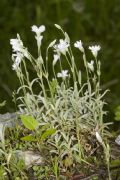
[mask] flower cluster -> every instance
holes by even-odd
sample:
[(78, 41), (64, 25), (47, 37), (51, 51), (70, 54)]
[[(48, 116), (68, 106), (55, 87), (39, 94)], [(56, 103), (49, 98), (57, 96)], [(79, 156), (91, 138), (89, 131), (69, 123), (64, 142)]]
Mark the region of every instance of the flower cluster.
[[(23, 58), (25, 57), (29, 59), (29, 54), (27, 48), (25, 48), (21, 39), (19, 35), (20, 34), (17, 34), (17, 38), (16, 39), (12, 39), (11, 38), (10, 43), (12, 47), (13, 52), (12, 59), (14, 63), (13, 62), (12, 69), (14, 70), (18, 70), (20, 64)], [(34, 25), (32, 27), (32, 31), (36, 33), (36, 36), (35, 37), (37, 41), (38, 46), (40, 47), (43, 36), (41, 36), (41, 33), (45, 31), (45, 26), (41, 25), (43, 26), (38, 27)]]
[[(94, 45), (96, 46), (89, 46), (89, 51), (90, 49), (92, 53), (95, 58), (97, 58), (98, 52), (101, 48), (99, 45)], [(78, 48), (80, 51), (84, 53), (84, 49), (81, 41), (80, 39), (78, 42), (77, 40), (74, 44), (74, 47)]]
[[(17, 34), (17, 38), (15, 39), (11, 39), (10, 42), (11, 46), (12, 44), (13, 53), (12, 58), (14, 62), (14, 64), (12, 66), (13, 70), (17, 70), (22, 59), (25, 57), (29, 59), (29, 54), (27, 50), (27, 48), (25, 48), (21, 39), (20, 38), (19, 34)], [(60, 55), (62, 54), (66, 56), (66, 54), (69, 50), (70, 43), (66, 37), (64, 38), (66, 39), (60, 39), (58, 44), (55, 44), (56, 40), (52, 42), (52, 46), (51, 44), (50, 47), (53, 46), (55, 54), (52, 56), (54, 56), (53, 61), (53, 65), (54, 67), (56, 63), (59, 59), (60, 61)], [(46, 26), (42, 25), (39, 27), (38, 27), (35, 25), (32, 26), (32, 31), (35, 32), (36, 36), (35, 37), (37, 41), (38, 49), (40, 49), (42, 38), (43, 40), (43, 36), (41, 34), (45, 31), (45, 27)], [(89, 46), (89, 49), (92, 53), (95, 58), (97, 58), (98, 52), (101, 48), (99, 45), (94, 45), (96, 46)], [(81, 40), (74, 42), (74, 47), (79, 49), (82, 53), (85, 53), (84, 50), (83, 44)], [(92, 60), (91, 62), (87, 62), (87, 67), (88, 65), (89, 70), (93, 72), (94, 70), (94, 61)], [(64, 77), (68, 76), (67, 71), (67, 70), (60, 72), (59, 74), (58, 72), (58, 77)]]
[(17, 38), (15, 39), (11, 39), (10, 42), (11, 46), (12, 44), (13, 56), (12, 54), (12, 59), (14, 63), (12, 66), (13, 70), (17, 70), (21, 61), (22, 61), (23, 57), (27, 57), (28, 58), (29, 57), (28, 53), (27, 48), (26, 49), (23, 45), (22, 39), (21, 41), (19, 34), (17, 34)]

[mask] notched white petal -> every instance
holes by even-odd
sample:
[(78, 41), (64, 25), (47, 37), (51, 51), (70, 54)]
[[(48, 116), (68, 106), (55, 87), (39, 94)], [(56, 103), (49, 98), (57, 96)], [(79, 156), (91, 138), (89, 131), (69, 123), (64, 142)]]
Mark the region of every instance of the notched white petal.
[(78, 48), (81, 52), (84, 52), (84, 50), (81, 40), (78, 40), (80, 41), (76, 41), (74, 44), (74, 47)]
[(97, 58), (98, 52), (98, 50), (99, 52), (101, 48), (100, 45), (97, 45), (93, 46), (89, 46), (89, 51), (90, 49), (92, 53), (95, 58)]

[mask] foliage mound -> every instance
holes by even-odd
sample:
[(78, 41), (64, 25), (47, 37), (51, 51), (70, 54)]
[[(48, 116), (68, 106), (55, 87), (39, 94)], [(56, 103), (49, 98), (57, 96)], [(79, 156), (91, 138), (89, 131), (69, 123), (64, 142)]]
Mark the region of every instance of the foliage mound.
[[(111, 179), (110, 168), (110, 149), (108, 141), (108, 137), (110, 137), (110, 133), (108, 131), (108, 124), (103, 121), (104, 116), (106, 113), (104, 109), (105, 102), (103, 98), (107, 91), (103, 92), (100, 88), (101, 64), (98, 58), (98, 53), (101, 48), (99, 45), (93, 46), (88, 46), (93, 56), (93, 60), (88, 61), (86, 57), (86, 51), (81, 41), (76, 41), (73, 47), (80, 51), (83, 62), (86, 72), (86, 76), (84, 77), (80, 69), (79, 65), (76, 65), (75, 58), (72, 51), (70, 39), (68, 35), (59, 25), (55, 24), (57, 29), (62, 32), (63, 39), (52, 41), (47, 48), (45, 53), (43, 54), (41, 46), (43, 37), (42, 33), (46, 30), (44, 25), (39, 27), (35, 26), (32, 26), (32, 30), (35, 34), (35, 38), (37, 42), (38, 53), (37, 58), (33, 57), (26, 47), (24, 45), (18, 33), (16, 39), (11, 39), (10, 41), (13, 51), (12, 57), (13, 63), (12, 67), (15, 71), (20, 82), (20, 86), (17, 91), (13, 93), (13, 98), (23, 125), (18, 125), (17, 129), (13, 130), (15, 134), (17, 143), (15, 147), (6, 144), (4, 133), (1, 133), (1, 139), (2, 143), (1, 145), (4, 151), (1, 150), (1, 154), (3, 153), (7, 160), (3, 160), (7, 169), (1, 168), (1, 172), (6, 170), (10, 177), (12, 172), (15, 176), (14, 171), (11, 167), (11, 159), (15, 163), (17, 157), (15, 155), (19, 151), (31, 150), (35, 151), (42, 156), (44, 162), (44, 166), (35, 166), (34, 163), (25, 168), (29, 169), (29, 168), (33, 167), (34, 173), (42, 171), (41, 173), (36, 175), (40, 179), (48, 179), (53, 178), (58, 179), (63, 177), (63, 179), (71, 177), (82, 169), (82, 173), (89, 167), (93, 168), (95, 173), (96, 169), (95, 166), (99, 168), (103, 164), (106, 168), (109, 179)], [(20, 161), (19, 168), (21, 168), (23, 173), (19, 173), (18, 178), (24, 175), (24, 179), (27, 179), (26, 174), (24, 171), (26, 163), (24, 157), (22, 162)], [(35, 79), (31, 79), (31, 75), (27, 67), (31, 65), (34, 70)], [(87, 175), (91, 175), (92, 170), (88, 170)], [(15, 137), (10, 139), (12, 143)], [(7, 153), (6, 148), (11, 150)], [(66, 66), (67, 70), (62, 68)], [(48, 68), (52, 66), (52, 70)], [(10, 133), (8, 129), (8, 134)]]

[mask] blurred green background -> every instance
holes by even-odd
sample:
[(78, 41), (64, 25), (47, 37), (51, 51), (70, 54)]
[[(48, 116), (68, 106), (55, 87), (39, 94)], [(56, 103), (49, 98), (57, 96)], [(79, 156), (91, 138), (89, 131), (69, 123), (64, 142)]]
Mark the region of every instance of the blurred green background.
[(106, 99), (108, 103), (108, 109), (110, 112), (108, 117), (113, 118), (114, 109), (120, 102), (120, 0), (54, 0), (0, 0), (0, 102), (6, 99), (7, 103), (6, 106), (0, 112), (10, 112), (15, 111), (14, 104), (12, 101), (12, 93), (18, 86), (18, 81), (15, 72), (11, 68), (12, 63), (11, 56), (11, 48), (9, 42), (10, 38), (15, 38), (17, 33), (19, 33), (25, 43), (25, 46), (29, 47), (30, 50), (33, 54), (36, 53), (36, 43), (34, 39), (34, 35), (31, 31), (31, 26), (44, 24), (47, 30), (44, 34), (44, 47), (51, 41), (55, 39), (58, 33), (53, 25), (56, 23), (62, 26), (68, 33), (71, 39), (72, 44), (77, 40), (81, 39), (86, 47), (92, 44), (100, 44), (102, 48), (99, 58), (101, 59), (102, 65), (102, 87), (105, 89), (110, 89), (110, 92), (106, 95)]

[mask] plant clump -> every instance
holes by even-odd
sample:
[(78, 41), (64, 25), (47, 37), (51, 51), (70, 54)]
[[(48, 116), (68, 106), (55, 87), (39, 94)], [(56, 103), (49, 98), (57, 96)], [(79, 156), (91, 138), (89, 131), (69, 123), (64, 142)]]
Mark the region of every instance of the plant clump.
[[(99, 45), (88, 47), (88, 51), (90, 50), (93, 56), (93, 59), (89, 61), (86, 57), (86, 51), (81, 40), (74, 42), (74, 48), (81, 53), (86, 74), (86, 78), (84, 78), (85, 74), (80, 69), (78, 65), (76, 65), (76, 61), (73, 53), (70, 39), (68, 35), (59, 25), (55, 24), (57, 29), (62, 32), (63, 39), (51, 41), (47, 48), (44, 56), (41, 49), (43, 38), (43, 34), (46, 29), (44, 25), (38, 27), (36, 25), (32, 26), (32, 30), (35, 34), (35, 38), (37, 42), (37, 47), (38, 53), (37, 58), (33, 57), (26, 47), (24, 45), (18, 33), (16, 39), (11, 39), (10, 42), (13, 50), (12, 59), (13, 63), (12, 68), (15, 71), (20, 82), (20, 86), (14, 96), (14, 100), (18, 108), (18, 114), (20, 117), (23, 124), (20, 128), (24, 129), (21, 133), (21, 137), (20, 141), (22, 150), (26, 150), (31, 149), (42, 155), (44, 160), (44, 166), (36, 166), (32, 164), (34, 175), (42, 179), (46, 178), (50, 179), (69, 178), (75, 175), (80, 177), (80, 173), (84, 176), (85, 169), (88, 169), (87, 175), (91, 175), (93, 170), (96, 171), (96, 167), (100, 166), (102, 161), (106, 168), (109, 179), (111, 179), (110, 168), (110, 149), (108, 141), (109, 134), (108, 129), (108, 124), (103, 121), (105, 113), (104, 108), (105, 102), (103, 98), (107, 91), (103, 92), (100, 88), (101, 68), (101, 63), (98, 58), (98, 54), (101, 48)], [(35, 78), (31, 80), (31, 75), (29, 71), (28, 65), (31, 65), (34, 70)], [(25, 167), (25, 162), (19, 162), (24, 164), (19, 166)], [(99, 178), (99, 173), (94, 175)], [(11, 153), (9, 159), (10, 160), (13, 155)], [(65, 63), (67, 64), (67, 68), (65, 68)], [(26, 147), (23, 146), (23, 141)], [(100, 162), (97, 162), (97, 157)], [(89, 170), (90, 166), (92, 170)]]

